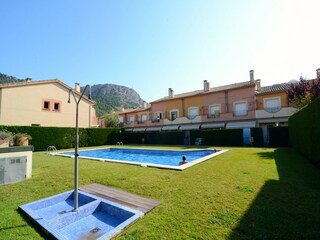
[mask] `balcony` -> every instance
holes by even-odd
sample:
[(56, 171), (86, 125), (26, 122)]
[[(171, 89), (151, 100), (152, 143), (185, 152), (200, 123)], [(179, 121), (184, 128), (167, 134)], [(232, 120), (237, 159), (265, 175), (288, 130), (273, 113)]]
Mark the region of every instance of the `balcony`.
[(281, 107), (273, 107), (269, 108), (265, 108), (264, 110), (269, 113), (275, 113), (280, 111), (281, 109)]
[(213, 114), (209, 114), (208, 113), (207, 118), (213, 119), (211, 118), (220, 118), (220, 114), (221, 116), (220, 112), (216, 112)]
[(202, 120), (201, 116), (197, 115), (199, 116), (196, 116), (192, 119), (190, 119), (186, 117), (179, 117), (173, 120), (167, 119), (163, 119), (163, 123), (164, 125), (179, 124), (184, 124), (197, 123), (201, 123), (202, 121)]
[(124, 128), (130, 127), (134, 127), (134, 122), (130, 121), (125, 121), (127, 122), (123, 122), (122, 125)]
[(247, 116), (248, 114), (248, 110), (240, 110), (236, 111), (233, 111), (233, 115), (234, 117), (243, 116)]
[(255, 113), (257, 119), (266, 118), (283, 117), (288, 117), (294, 114), (297, 110), (297, 109), (290, 107), (282, 107), (284, 108), (280, 108), (278, 111), (274, 111), (277, 109), (271, 109), (269, 108), (270, 111), (267, 111), (267, 109), (260, 110), (256, 110)]

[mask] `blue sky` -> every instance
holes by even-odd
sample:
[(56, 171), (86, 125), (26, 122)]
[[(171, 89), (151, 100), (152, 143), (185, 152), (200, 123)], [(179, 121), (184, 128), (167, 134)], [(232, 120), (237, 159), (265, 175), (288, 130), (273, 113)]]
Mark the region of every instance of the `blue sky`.
[(320, 1), (305, 0), (301, 1), (289, 0), (227, 0), (223, 1), (207, 0), (97, 0), (93, 1), (75, 0), (46, 0), (0, 0), (1, 15), (0, 22), (0, 72), (20, 78), (31, 77), (35, 80), (58, 78), (70, 86), (79, 81), (82, 85), (111, 83), (125, 86), (135, 89), (143, 99), (149, 102), (167, 95), (169, 86), (177, 94), (202, 88), (205, 79), (210, 82), (211, 87), (249, 80), (249, 70), (255, 69), (255, 79), (261, 79), (263, 86), (297, 79), (302, 75), (308, 78), (314, 78), (316, 74), (315, 70), (320, 67), (320, 41), (318, 9), (320, 9)]

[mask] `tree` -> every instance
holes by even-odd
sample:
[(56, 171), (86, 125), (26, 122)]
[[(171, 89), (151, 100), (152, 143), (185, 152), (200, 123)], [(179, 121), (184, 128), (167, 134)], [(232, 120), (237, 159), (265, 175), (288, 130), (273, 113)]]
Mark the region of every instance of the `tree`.
[(109, 114), (105, 114), (105, 123), (106, 127), (118, 127), (119, 125), (118, 121), (118, 117), (116, 113), (107, 113)]
[(297, 83), (292, 83), (290, 87), (287, 92), (289, 101), (292, 105), (293, 106), (297, 108), (301, 108), (307, 105), (313, 101), (320, 96), (320, 80), (319, 78), (312, 80), (307, 80), (301, 76), (299, 82)]

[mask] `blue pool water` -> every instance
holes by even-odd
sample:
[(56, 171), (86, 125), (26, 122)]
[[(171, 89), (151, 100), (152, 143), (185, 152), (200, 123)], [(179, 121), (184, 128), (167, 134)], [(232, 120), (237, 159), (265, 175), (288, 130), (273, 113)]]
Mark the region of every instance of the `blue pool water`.
[[(182, 156), (186, 156), (187, 162), (191, 162), (198, 159), (215, 153), (215, 150), (189, 150), (185, 151), (159, 150), (133, 149), (119, 148), (108, 148), (104, 149), (87, 150), (79, 151), (79, 157), (84, 157), (96, 159), (110, 160), (115, 160), (139, 163), (142, 164), (155, 164), (173, 166), (179, 166), (179, 162), (182, 160)], [(74, 156), (74, 152), (65, 152), (57, 154), (60, 155)]]

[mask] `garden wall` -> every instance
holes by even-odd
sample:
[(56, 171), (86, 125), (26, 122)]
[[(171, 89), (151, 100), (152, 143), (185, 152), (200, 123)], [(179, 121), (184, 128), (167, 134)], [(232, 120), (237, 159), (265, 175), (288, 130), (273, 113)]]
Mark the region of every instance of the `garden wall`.
[(301, 109), (289, 118), (289, 129), (290, 139), (293, 146), (296, 149), (302, 154), (319, 166), (320, 166), (320, 150), (319, 146), (320, 134), (320, 97), (307, 106)]

